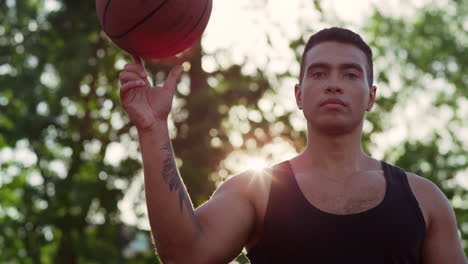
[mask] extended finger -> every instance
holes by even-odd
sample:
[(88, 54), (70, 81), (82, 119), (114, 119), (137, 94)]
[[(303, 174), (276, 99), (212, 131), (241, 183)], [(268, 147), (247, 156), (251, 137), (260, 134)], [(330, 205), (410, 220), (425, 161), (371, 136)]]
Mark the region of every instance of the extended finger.
[(183, 71), (183, 67), (180, 65), (178, 65), (173, 68), (172, 69), (169, 74), (164, 83), (164, 86), (169, 88), (174, 90), (181, 77)]
[(130, 54), (130, 55), (132, 59), (135, 64), (138, 64), (143, 66), (143, 59), (142, 61), (141, 57), (138, 56), (133, 54)]

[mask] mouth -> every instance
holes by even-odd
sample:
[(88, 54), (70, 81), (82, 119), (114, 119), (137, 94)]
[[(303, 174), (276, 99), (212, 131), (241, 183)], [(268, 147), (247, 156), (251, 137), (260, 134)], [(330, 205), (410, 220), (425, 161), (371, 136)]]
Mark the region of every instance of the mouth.
[(321, 103), (320, 104), (321, 108), (322, 106), (339, 107), (344, 107), (347, 105), (344, 102), (339, 99), (333, 98), (329, 98), (331, 99), (327, 99)]

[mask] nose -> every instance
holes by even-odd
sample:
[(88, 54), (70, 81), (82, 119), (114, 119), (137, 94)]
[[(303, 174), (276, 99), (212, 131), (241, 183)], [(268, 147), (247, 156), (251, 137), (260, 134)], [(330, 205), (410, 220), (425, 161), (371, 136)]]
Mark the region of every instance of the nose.
[(327, 94), (333, 93), (331, 94), (337, 93), (343, 94), (341, 93), (343, 93), (343, 89), (342, 89), (340, 84), (339, 83), (339, 76), (336, 75), (338, 74), (331, 74), (329, 79), (327, 80), (325, 92)]
[(329, 83), (326, 88), (325, 93), (327, 94), (331, 93), (335, 94), (333, 93), (338, 93), (342, 94), (343, 93), (343, 89), (338, 85), (334, 82), (333, 83)]

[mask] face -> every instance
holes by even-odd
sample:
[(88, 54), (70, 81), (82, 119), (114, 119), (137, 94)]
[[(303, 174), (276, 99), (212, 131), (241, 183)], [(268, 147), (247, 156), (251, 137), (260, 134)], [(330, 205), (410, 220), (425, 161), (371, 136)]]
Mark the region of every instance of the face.
[(344, 134), (349, 133), (355, 129), (361, 127), (365, 112), (370, 110), (375, 100), (376, 86), (369, 88), (366, 73), (366, 55), (359, 49), (353, 45), (334, 42), (323, 42), (310, 49), (305, 55), (305, 70), (302, 84), (295, 85), (295, 93), (298, 106), (303, 111), (309, 125), (313, 129), (329, 134)]

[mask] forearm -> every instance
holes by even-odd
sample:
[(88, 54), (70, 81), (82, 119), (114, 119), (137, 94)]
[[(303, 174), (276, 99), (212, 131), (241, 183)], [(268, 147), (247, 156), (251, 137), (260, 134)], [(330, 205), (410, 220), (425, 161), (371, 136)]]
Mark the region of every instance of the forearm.
[(190, 199), (180, 176), (176, 165), (172, 148), (168, 132), (167, 122), (162, 122), (156, 125), (154, 129), (144, 131), (139, 131), (139, 138), (143, 160), (146, 200), (151, 229), (158, 252), (163, 259), (165, 254), (169, 259), (173, 252), (182, 253), (181, 250), (190, 246), (199, 236), (201, 231), (194, 214), (194, 210)]

